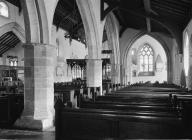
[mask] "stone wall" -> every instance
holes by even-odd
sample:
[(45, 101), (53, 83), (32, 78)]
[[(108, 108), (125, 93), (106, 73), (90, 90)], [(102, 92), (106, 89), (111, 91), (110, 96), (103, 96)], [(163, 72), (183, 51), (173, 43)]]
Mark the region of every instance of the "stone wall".
[[(186, 63), (187, 61), (187, 64), (183, 65), (186, 67), (184, 67), (186, 78), (187, 87), (191, 90), (192, 88), (191, 82), (192, 78), (191, 72), (192, 60), (192, 19), (188, 24), (184, 31), (183, 32), (183, 37), (184, 43), (183, 41), (183, 60), (186, 61), (182, 63)], [(186, 56), (187, 55), (188, 55), (188, 61), (185, 60)], [(188, 52), (185, 51), (184, 49), (186, 49), (187, 47)], [(188, 65), (188, 67), (187, 67), (184, 65)], [(188, 70), (185, 69), (187, 68)], [(188, 40), (187, 38), (188, 36)], [(187, 54), (185, 53), (189, 53)]]
[(55, 76), (55, 82), (62, 82), (71, 81), (72, 79), (72, 75), (71, 68), (67, 66), (66, 58), (67, 59), (85, 59), (88, 53), (88, 48), (82, 43), (76, 40), (70, 40), (69, 38), (65, 38), (64, 36), (66, 33), (67, 32), (59, 28), (58, 31), (55, 26), (52, 26), (52, 39), (51, 43), (55, 46), (57, 47), (57, 60), (55, 66), (56, 71)]

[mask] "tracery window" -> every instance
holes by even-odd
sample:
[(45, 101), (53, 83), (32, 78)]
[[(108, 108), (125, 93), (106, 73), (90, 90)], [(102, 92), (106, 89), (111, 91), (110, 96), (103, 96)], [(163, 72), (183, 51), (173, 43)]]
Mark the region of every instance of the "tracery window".
[(0, 4), (0, 15), (5, 17), (9, 17), (9, 13), (7, 4), (6, 3), (1, 1)]
[(154, 60), (153, 62), (154, 53), (152, 48), (147, 44), (146, 44), (140, 49), (139, 54), (139, 60), (140, 68), (139, 66), (140, 72), (153, 72)]

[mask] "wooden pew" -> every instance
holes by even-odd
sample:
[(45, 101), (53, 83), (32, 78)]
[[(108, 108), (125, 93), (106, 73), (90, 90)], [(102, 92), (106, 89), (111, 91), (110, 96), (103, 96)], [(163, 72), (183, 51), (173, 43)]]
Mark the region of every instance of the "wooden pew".
[(130, 97), (124, 97), (118, 96), (120, 97), (106, 96), (98, 96), (96, 99), (96, 101), (108, 102), (121, 103), (119, 102), (123, 103), (136, 104), (154, 105), (163, 106), (172, 106), (172, 105), (168, 97), (166, 98), (159, 99), (157, 98), (148, 98), (136, 97), (138, 98)]
[(24, 106), (24, 98), (23, 94), (4, 94), (0, 96), (0, 125), (1, 129), (3, 127), (8, 127), (12, 126), (15, 121), (19, 118), (23, 110)]
[(0, 96), (0, 113), (1, 111), (0, 115), (1, 113), (0, 118), (0, 124), (1, 126), (5, 126), (10, 120), (10, 116), (9, 105), (9, 101), (8, 96)]
[(171, 112), (178, 113), (179, 111), (180, 110), (176, 110), (174, 107), (170, 106), (166, 106), (166, 105), (164, 106), (156, 104), (152, 105), (143, 104), (139, 104), (135, 103), (135, 104), (130, 103), (112, 102), (106, 102), (98, 101), (94, 102), (88, 101), (82, 101), (80, 107), (83, 108), (88, 108), (103, 109), (120, 110), (128, 111), (130, 110), (141, 111), (139, 110), (146, 111), (151, 111), (168, 112), (173, 111)]
[(191, 94), (187, 94), (183, 95), (178, 94), (176, 95), (172, 95), (172, 101), (175, 108), (179, 108), (181, 110), (184, 121), (187, 126), (187, 127), (192, 128), (192, 96)]
[(61, 106), (56, 106), (56, 139), (58, 140), (67, 139), (71, 139), (86, 140), (90, 139), (94, 140), (99, 139), (99, 140), (110, 139), (140, 138), (148, 139), (151, 138), (188, 138), (189, 134), (185, 131), (185, 127), (183, 123), (181, 118), (177, 116), (171, 116), (164, 114), (163, 116), (160, 112), (144, 114), (146, 113), (126, 112), (119, 111), (100, 109), (75, 109), (65, 108)]

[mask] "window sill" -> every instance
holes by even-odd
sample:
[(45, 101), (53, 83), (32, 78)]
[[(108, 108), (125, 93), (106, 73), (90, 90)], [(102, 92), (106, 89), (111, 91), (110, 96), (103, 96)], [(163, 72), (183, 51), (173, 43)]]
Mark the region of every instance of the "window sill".
[(139, 72), (138, 76), (155, 76), (155, 73), (153, 72)]

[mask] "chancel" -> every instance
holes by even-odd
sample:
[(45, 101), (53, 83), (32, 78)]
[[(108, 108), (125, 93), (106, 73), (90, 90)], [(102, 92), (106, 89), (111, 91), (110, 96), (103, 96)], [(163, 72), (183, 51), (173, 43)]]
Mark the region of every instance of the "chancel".
[(192, 0), (186, 0), (0, 0), (0, 139), (33, 139), (52, 140), (75, 139), (79, 140), (136, 139), (192, 139), (192, 132), (192, 54)]

